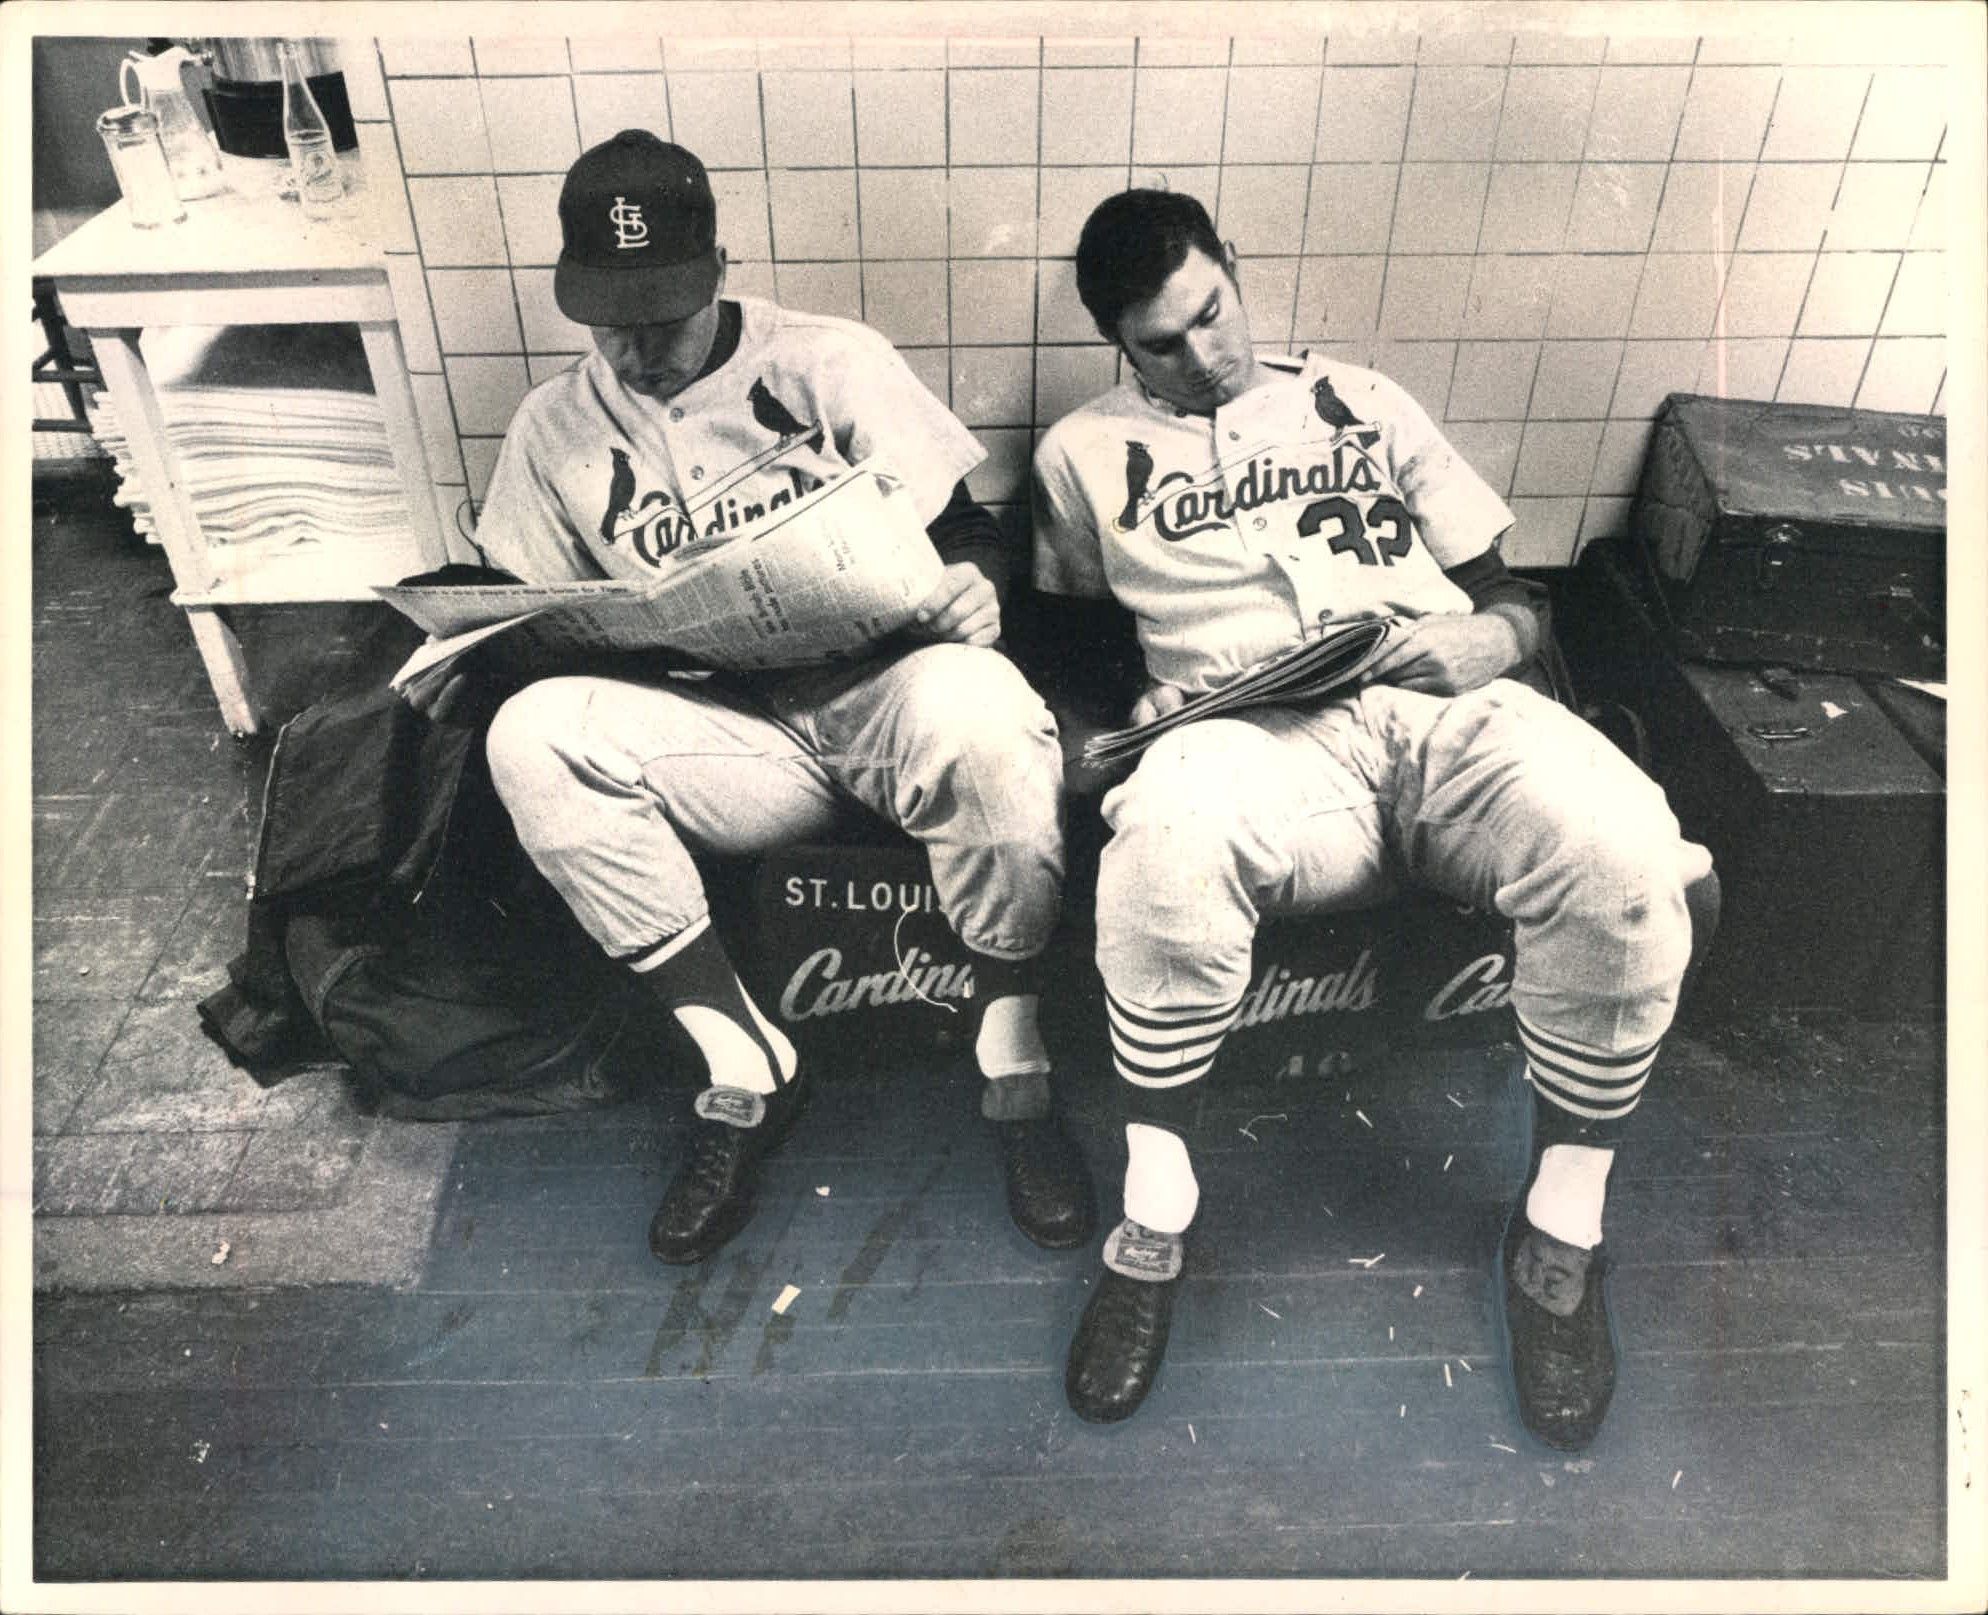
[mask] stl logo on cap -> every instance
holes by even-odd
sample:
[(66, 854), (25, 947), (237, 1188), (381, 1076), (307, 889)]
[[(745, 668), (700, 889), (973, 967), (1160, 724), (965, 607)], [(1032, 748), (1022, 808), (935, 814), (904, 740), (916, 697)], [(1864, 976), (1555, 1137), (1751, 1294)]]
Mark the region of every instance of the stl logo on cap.
[(608, 210), (608, 216), (615, 230), (618, 249), (639, 248), (647, 244), (649, 237), (648, 227), (639, 204), (629, 204), (624, 196), (616, 195), (614, 206)]
[(554, 302), (568, 319), (587, 326), (616, 326), (681, 320), (711, 304), (723, 279), (723, 258), (716, 242), (716, 206), (706, 172), (694, 153), (633, 127), (587, 150), (572, 164), (561, 187), (558, 206), (562, 241), (553, 281)]

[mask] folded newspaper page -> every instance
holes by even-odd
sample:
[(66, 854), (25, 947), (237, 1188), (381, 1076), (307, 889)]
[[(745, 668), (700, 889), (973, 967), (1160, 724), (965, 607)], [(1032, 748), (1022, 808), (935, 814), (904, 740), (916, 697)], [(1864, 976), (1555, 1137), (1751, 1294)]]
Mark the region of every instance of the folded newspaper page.
[(499, 634), (519, 630), (535, 650), (551, 654), (664, 649), (713, 668), (738, 671), (801, 665), (849, 656), (904, 625), (938, 582), (944, 567), (917, 515), (909, 489), (881, 462), (872, 458), (758, 523), (684, 550), (667, 572), (652, 580), (592, 580), (541, 585), (380, 586), (378, 595), (435, 637), (407, 660), (391, 682), (398, 689), (432, 676), (464, 652)]
[(1298, 705), (1317, 701), (1353, 685), (1378, 656), (1392, 633), (1391, 618), (1356, 619), (1328, 628), (1319, 638), (1305, 642), (1261, 664), (1219, 688), (1191, 698), (1172, 711), (1146, 723), (1099, 734), (1086, 741), (1082, 754), (1085, 764), (1102, 766), (1136, 754), (1167, 732), (1189, 722), (1262, 705)]

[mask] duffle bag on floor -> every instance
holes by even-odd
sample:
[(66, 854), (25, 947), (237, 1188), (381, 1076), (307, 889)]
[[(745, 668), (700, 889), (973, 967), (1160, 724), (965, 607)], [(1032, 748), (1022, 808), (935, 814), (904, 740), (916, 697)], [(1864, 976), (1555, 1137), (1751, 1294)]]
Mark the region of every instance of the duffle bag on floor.
[(309, 1060), (342, 1059), (369, 1107), (397, 1118), (445, 1120), (548, 1113), (619, 1101), (658, 1066), (669, 1032), (656, 1026), (626, 977), (603, 957), (519, 849), (481, 763), (481, 727), (431, 723), (386, 689), (315, 706), (285, 725), (271, 758), (244, 953), (229, 965), (230, 982), (198, 1006), (205, 1030), (260, 1083), (274, 1086)]
[(457, 896), (397, 911), (376, 906), (356, 914), (314, 912), (295, 915), (284, 929), (285, 960), (313, 1025), (349, 1067), (371, 1109), (401, 1119), (446, 1119), (547, 1114), (616, 1102), (630, 1096), (655, 1045), (639, 1024), (634, 997), (617, 977), (585, 967), (584, 943), (532, 916), (514, 914), (493, 898)]

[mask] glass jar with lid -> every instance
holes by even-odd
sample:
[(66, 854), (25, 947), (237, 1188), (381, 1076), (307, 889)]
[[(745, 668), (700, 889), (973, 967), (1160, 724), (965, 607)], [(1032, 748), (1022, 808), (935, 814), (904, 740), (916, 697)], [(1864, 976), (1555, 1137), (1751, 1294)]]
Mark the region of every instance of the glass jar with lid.
[(126, 104), (107, 109), (96, 121), (127, 206), (131, 223), (140, 229), (181, 222), (186, 216), (160, 140), (157, 116), (142, 106)]

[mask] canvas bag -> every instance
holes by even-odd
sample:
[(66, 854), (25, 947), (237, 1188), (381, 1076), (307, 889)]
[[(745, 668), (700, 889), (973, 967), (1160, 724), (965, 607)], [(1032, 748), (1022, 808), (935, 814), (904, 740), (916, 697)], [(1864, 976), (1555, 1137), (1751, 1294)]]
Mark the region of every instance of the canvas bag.
[(383, 1114), (424, 1119), (540, 1114), (624, 1098), (659, 1044), (627, 979), (604, 958), (518, 848), (481, 761), (482, 724), (433, 723), (385, 689), (315, 705), (284, 726), (272, 755), (254, 870), (247, 951), (230, 966), (231, 983), (199, 1006), (208, 1031), (265, 1086), (284, 1079), (299, 1058), (334, 1056), (347, 1062), (363, 1095)]

